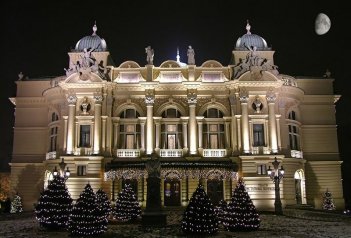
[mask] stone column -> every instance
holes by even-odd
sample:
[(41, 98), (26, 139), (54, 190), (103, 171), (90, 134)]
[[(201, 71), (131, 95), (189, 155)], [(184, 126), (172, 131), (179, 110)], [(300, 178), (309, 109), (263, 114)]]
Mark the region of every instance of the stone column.
[(140, 118), (142, 117), (139, 117), (140, 123), (140, 128), (141, 132), (140, 130), (141, 136), (141, 146), (140, 150), (143, 151), (145, 151), (145, 124), (146, 118), (144, 117)]
[(228, 121), (225, 121), (225, 147), (226, 149), (230, 147), (230, 123), (232, 122)]
[(154, 149), (154, 131), (153, 124), (154, 126), (153, 119), (153, 106), (155, 98), (154, 93), (152, 89), (148, 89), (146, 90), (145, 101), (147, 109), (146, 127), (146, 154), (150, 155), (153, 153)]
[(196, 108), (197, 98), (196, 89), (189, 89), (188, 92), (187, 99), (188, 97), (189, 111), (189, 144), (190, 154), (193, 155), (197, 154), (197, 137), (196, 112)]
[(183, 141), (183, 149), (188, 149), (188, 132), (187, 134), (188, 128), (188, 121), (189, 117), (181, 117), (182, 121), (182, 125)]
[(275, 108), (276, 95), (275, 94), (273, 91), (271, 91), (267, 93), (266, 97), (268, 105), (268, 116), (269, 124), (270, 138), (270, 142), (272, 153), (278, 153), (277, 133), (276, 125)]
[(277, 132), (277, 140), (278, 148), (280, 151), (282, 147), (281, 145), (281, 141), (280, 126), (280, 116), (281, 115), (277, 116), (276, 120)]
[(242, 143), (243, 153), (250, 153), (249, 127), (248, 118), (248, 100), (249, 98), (247, 94), (245, 93), (244, 93), (239, 96), (239, 97), (241, 104), (241, 109), (242, 117), (241, 115), (242, 129)]
[(101, 116), (102, 120), (102, 142), (101, 140), (102, 146), (102, 151), (105, 152), (106, 150), (106, 132), (107, 132), (106, 128), (107, 122), (106, 124), (107, 118), (107, 116)]
[(102, 94), (98, 94), (94, 95), (95, 102), (94, 107), (94, 135), (93, 150), (93, 154), (100, 154), (101, 142), (101, 109), (103, 98)]
[(161, 129), (161, 117), (154, 117), (155, 125), (155, 150), (158, 151), (159, 151), (160, 147)]
[(74, 139), (75, 123), (76, 107), (77, 97), (74, 95), (69, 95), (67, 98), (69, 109), (68, 116), (67, 135), (67, 140), (66, 138), (67, 143), (66, 154), (73, 154), (74, 152), (74, 145), (75, 137)]
[(63, 116), (64, 124), (64, 140), (63, 147), (63, 151), (66, 151), (67, 147), (67, 129), (68, 121), (67, 123), (68, 117), (69, 116)]
[(202, 121), (204, 117), (197, 117), (198, 121), (198, 146), (201, 151), (203, 148), (203, 134), (202, 136), (203, 132), (203, 121)]
[(116, 154), (118, 147), (119, 131), (119, 121), (113, 121), (114, 128), (112, 129), (114, 130), (113, 137), (114, 135), (113, 144), (113, 153)]

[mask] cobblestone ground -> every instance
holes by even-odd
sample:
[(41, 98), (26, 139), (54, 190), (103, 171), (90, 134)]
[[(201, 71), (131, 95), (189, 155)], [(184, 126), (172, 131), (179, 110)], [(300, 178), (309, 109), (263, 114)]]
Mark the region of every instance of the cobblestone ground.
[[(351, 217), (334, 214), (330, 214), (304, 211), (291, 211), (286, 214), (290, 216), (277, 216), (270, 214), (260, 214), (261, 226), (258, 231), (250, 232), (227, 232), (220, 226), (219, 232), (212, 237), (282, 237), (286, 238), (293, 237), (305, 238), (322, 237), (335, 237), (342, 238), (351, 237)], [(182, 217), (182, 213), (178, 211), (168, 211), (167, 226), (162, 228), (144, 229), (141, 225), (139, 220), (132, 224), (112, 222), (108, 225), (108, 231), (103, 235), (99, 237), (167, 237), (187, 237), (181, 232), (180, 223)], [(33, 215), (28, 213), (18, 215), (0, 215), (0, 238), (10, 238), (29, 237), (33, 238), (52, 237), (63, 238), (70, 237), (69, 233), (65, 231), (56, 232), (43, 230), (39, 226)]]

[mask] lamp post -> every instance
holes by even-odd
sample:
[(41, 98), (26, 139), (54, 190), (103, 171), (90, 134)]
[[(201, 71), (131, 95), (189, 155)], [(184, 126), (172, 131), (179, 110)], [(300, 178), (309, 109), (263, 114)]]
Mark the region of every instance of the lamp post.
[[(68, 165), (64, 162), (64, 158), (63, 157), (60, 163), (59, 162), (60, 172), (57, 171), (57, 169), (56, 165), (53, 171), (53, 175), (55, 176), (59, 175), (63, 177), (66, 181), (70, 175), (70, 171), (68, 167), (66, 168), (66, 165)], [(66, 169), (65, 171), (65, 167)]]
[(267, 170), (268, 174), (273, 181), (275, 185), (275, 200), (274, 204), (275, 208), (275, 214), (277, 215), (281, 215), (283, 214), (282, 205), (280, 197), (280, 182), (282, 179), (284, 175), (284, 170), (282, 165), (280, 169), (278, 167), (280, 163), (279, 160), (278, 162), (276, 156), (275, 159), (272, 163), (274, 169), (272, 170), (269, 165), (269, 169)]

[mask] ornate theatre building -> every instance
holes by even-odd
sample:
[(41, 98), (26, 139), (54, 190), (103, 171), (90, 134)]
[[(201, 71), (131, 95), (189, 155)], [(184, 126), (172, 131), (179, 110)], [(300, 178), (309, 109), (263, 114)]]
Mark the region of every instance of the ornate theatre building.
[(152, 157), (160, 160), (161, 191), (159, 195), (164, 206), (185, 206), (199, 183), (203, 184), (213, 203), (217, 204), (221, 199), (229, 200), (239, 178), (243, 176), (248, 192), (259, 210), (273, 210), (275, 194), (274, 184), (266, 172), (276, 157), (286, 172), (280, 184), (280, 194), (283, 205), (306, 204), (321, 208), (323, 194), (328, 188), (338, 209), (344, 206), (341, 178), (341, 162), (339, 156), (335, 115), (335, 103), (340, 97), (333, 94), (333, 79), (329, 77), (297, 77), (281, 74), (274, 62), (274, 52), (262, 37), (251, 33), (249, 23), (246, 27), (247, 33), (238, 38), (232, 54), (233, 64), (225, 66), (214, 60), (209, 60), (198, 66), (195, 62), (194, 49), (189, 45), (187, 64), (180, 62), (178, 53), (176, 60), (167, 60), (158, 66), (153, 65), (154, 50), (150, 47), (145, 48), (147, 63), (144, 67), (133, 61), (127, 61), (118, 66), (111, 64), (106, 42), (96, 34), (97, 26), (93, 26), (93, 34), (85, 37), (78, 41), (74, 50), (69, 53), (69, 65), (65, 75), (53, 78), (24, 79), (21, 75), (17, 82), (17, 96), (10, 99), (16, 108), (14, 131), (13, 156), (11, 163), (11, 175), (12, 191), (22, 196), (24, 208), (30, 211), (55, 170), (70, 170), (66, 183), (72, 196), (76, 200), (88, 181), (95, 190), (102, 188), (109, 194), (111, 200), (117, 199), (118, 193), (126, 183), (131, 183), (141, 204), (146, 205), (147, 175), (145, 161)]

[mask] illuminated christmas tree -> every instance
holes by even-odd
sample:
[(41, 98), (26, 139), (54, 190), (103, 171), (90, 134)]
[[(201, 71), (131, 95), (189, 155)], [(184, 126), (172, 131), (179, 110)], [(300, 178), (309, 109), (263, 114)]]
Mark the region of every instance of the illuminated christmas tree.
[(214, 206), (207, 195), (202, 185), (199, 185), (196, 190), (193, 194), (183, 216), (182, 223), (181, 227), (184, 233), (188, 234), (199, 235), (208, 235), (216, 233), (218, 230), (218, 221), (214, 210)]
[(17, 193), (14, 197), (13, 201), (11, 202), (11, 206), (10, 213), (22, 213), (23, 211), (21, 198)]
[(246, 190), (244, 183), (242, 179), (240, 179), (234, 191), (232, 196), (231, 201), (228, 205), (225, 216), (223, 224), (226, 230), (233, 231), (242, 230), (247, 231), (256, 230), (259, 228), (260, 224), (259, 214), (258, 214), (254, 205), (251, 200), (249, 195)]
[(327, 188), (327, 191), (324, 193), (323, 198), (323, 209), (326, 210), (335, 210), (336, 208), (333, 201), (332, 195), (328, 190)]
[(119, 193), (115, 208), (113, 211), (113, 217), (121, 221), (128, 221), (137, 219), (141, 214), (141, 208), (138, 202), (135, 194), (132, 188), (129, 184), (126, 184), (123, 190)]
[(72, 200), (70, 195), (65, 185), (65, 181), (63, 177), (59, 176), (54, 176), (54, 180), (50, 181), (48, 187), (42, 192), (37, 204), (35, 208), (35, 212), (36, 218), (41, 226), (51, 229), (55, 229), (64, 228), (68, 226), (68, 222), (70, 213), (72, 209)]
[(227, 202), (223, 200), (222, 199), (219, 203), (219, 205), (215, 207), (215, 213), (218, 219), (219, 224), (223, 223), (224, 218), (227, 207)]
[(101, 211), (102, 211), (105, 216), (105, 218), (108, 218), (111, 212), (111, 207), (110, 202), (106, 193), (101, 189), (99, 189), (96, 193), (96, 201)]
[(69, 223), (69, 230), (72, 235), (83, 236), (91, 236), (98, 235), (104, 233), (107, 229), (107, 225), (108, 221), (105, 215), (96, 202), (96, 197), (90, 184), (86, 184), (84, 191), (80, 195), (76, 202), (76, 203), (73, 207), (72, 212), (70, 216)]

